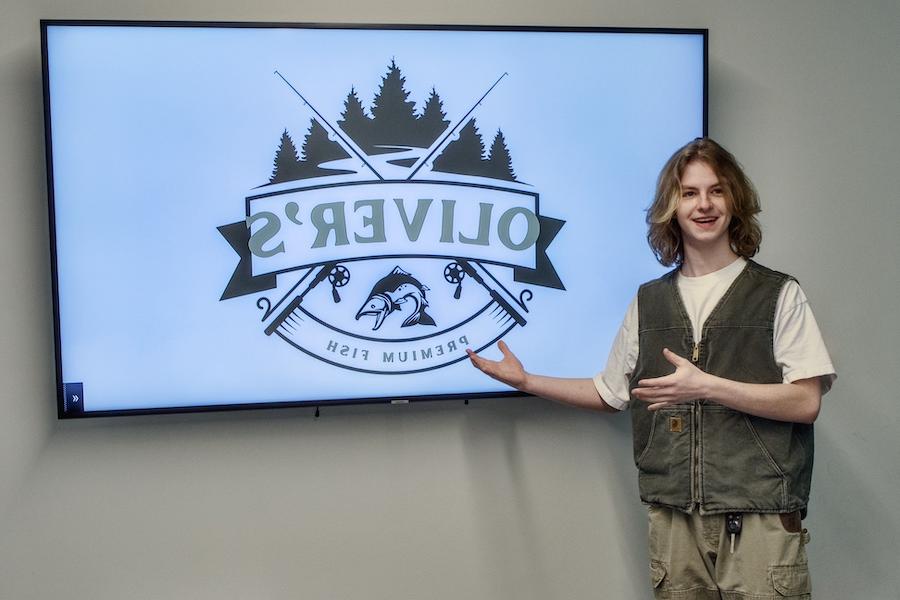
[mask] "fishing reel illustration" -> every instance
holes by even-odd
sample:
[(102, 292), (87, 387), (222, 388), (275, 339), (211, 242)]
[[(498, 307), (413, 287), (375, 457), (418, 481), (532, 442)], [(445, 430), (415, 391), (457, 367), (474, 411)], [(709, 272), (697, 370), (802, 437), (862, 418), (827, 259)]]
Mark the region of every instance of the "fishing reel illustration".
[(466, 275), (465, 271), (459, 263), (455, 262), (450, 262), (445, 268), (443, 274), (446, 281), (451, 284), (457, 284), (454, 294), (454, 299), (461, 299), (462, 282)]
[(339, 303), (341, 299), (338, 288), (346, 286), (350, 279), (350, 273), (348, 269), (342, 265), (337, 265), (332, 268), (328, 274), (328, 279), (332, 286), (332, 296), (335, 303)]

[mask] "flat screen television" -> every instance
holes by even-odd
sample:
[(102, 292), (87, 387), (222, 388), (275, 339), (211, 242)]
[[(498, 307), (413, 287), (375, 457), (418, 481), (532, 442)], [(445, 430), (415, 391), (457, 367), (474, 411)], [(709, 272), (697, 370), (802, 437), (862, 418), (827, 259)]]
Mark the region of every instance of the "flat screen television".
[(503, 338), (531, 371), (564, 376), (591, 376), (603, 368), (611, 342), (638, 284), (663, 272), (645, 243), (645, 214), (659, 169), (675, 149), (706, 132), (706, 30), (238, 23), (45, 21), (41, 22), (59, 410), (60, 418), (261, 407), (475, 398), (515, 394), (470, 366), (465, 348), (498, 357), (496, 342)]

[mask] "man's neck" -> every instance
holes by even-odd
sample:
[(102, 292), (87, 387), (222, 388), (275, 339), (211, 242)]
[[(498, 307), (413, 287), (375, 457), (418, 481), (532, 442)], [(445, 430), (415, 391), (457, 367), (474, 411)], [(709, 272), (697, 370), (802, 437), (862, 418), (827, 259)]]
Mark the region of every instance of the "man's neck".
[(687, 277), (699, 277), (719, 270), (731, 264), (740, 257), (732, 251), (729, 243), (728, 245), (720, 245), (715, 248), (698, 248), (689, 246), (685, 247), (685, 259), (680, 272)]

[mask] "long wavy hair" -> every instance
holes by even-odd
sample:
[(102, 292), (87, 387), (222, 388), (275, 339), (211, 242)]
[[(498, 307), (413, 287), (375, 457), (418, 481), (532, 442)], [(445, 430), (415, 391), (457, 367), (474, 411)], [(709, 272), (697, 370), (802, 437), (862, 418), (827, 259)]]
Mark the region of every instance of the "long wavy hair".
[(658, 261), (665, 266), (682, 265), (684, 260), (682, 233), (675, 217), (675, 213), (681, 196), (681, 179), (688, 164), (695, 161), (704, 162), (716, 173), (733, 216), (729, 225), (729, 239), (732, 250), (741, 257), (750, 258), (758, 252), (762, 236), (760, 225), (756, 216), (761, 210), (757, 191), (733, 155), (711, 138), (697, 138), (675, 152), (663, 168), (658, 178), (654, 200), (647, 211), (646, 220), (648, 227), (647, 240)]

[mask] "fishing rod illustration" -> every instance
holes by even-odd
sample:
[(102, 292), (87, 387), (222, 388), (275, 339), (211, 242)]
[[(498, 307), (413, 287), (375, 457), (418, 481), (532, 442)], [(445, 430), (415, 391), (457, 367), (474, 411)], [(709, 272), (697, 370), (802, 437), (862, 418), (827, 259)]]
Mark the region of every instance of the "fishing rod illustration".
[[(489, 294), (491, 298), (498, 306), (504, 312), (520, 326), (524, 326), (527, 322), (520, 312), (514, 307), (495, 289), (490, 286), (481, 275), (468, 260), (461, 258), (455, 258), (456, 262), (459, 266), (462, 273), (453, 268), (451, 263), (445, 270), (445, 277), (448, 282), (461, 284), (463, 273), (473, 279), (485, 289)], [(479, 263), (475, 263), (477, 264), (490, 275), (489, 271)], [(454, 294), (455, 299), (459, 297), (458, 294)], [(456, 292), (460, 292), (459, 287)]]
[[(270, 335), (278, 329), (300, 306), (307, 294), (327, 278), (332, 284), (332, 295), (336, 302), (341, 301), (336, 288), (346, 285), (350, 277), (348, 269), (334, 262), (330, 262), (323, 265), (306, 288), (291, 301), (267, 327), (264, 331), (266, 335)], [(304, 276), (297, 285), (307, 277)], [(308, 274), (314, 268), (310, 268)], [(296, 285), (291, 291), (297, 287)]]
[(365, 153), (352, 139), (347, 139), (298, 91), (278, 70), (274, 72), (315, 114), (318, 120), (332, 132), (338, 139), (345, 150), (348, 150), (357, 156), (370, 171), (380, 180), (384, 181), (384, 177), (370, 164)]
[(423, 166), (440, 150), (455, 132), (466, 120), (490, 93), (508, 73), (504, 72), (476, 102), (472, 106), (461, 119), (459, 119), (453, 127), (446, 131), (445, 135), (429, 147), (427, 153), (424, 157), (419, 159), (412, 165), (410, 174), (406, 179), (411, 180), (421, 168)]

